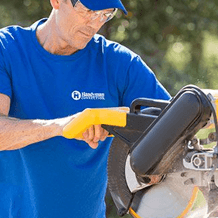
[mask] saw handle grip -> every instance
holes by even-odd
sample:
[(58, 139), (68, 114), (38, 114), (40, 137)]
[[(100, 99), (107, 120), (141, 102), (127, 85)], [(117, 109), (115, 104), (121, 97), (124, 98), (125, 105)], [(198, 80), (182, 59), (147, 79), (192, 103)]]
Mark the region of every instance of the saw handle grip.
[(126, 126), (126, 115), (129, 110), (129, 108), (125, 107), (117, 107), (119, 108), (113, 107), (115, 108), (90, 109), (90, 108), (84, 110), (69, 123), (64, 127), (63, 132), (63, 136), (66, 138), (70, 139), (74, 138), (81, 139), (83, 138), (82, 133), (86, 131), (87, 129), (93, 125), (97, 125), (101, 124), (117, 126), (123, 127)]
[(141, 111), (141, 107), (151, 107), (160, 108), (162, 111), (170, 102), (171, 101), (161, 100), (153, 99), (137, 98), (139, 99), (135, 99), (131, 104), (130, 111), (130, 113), (137, 113)]

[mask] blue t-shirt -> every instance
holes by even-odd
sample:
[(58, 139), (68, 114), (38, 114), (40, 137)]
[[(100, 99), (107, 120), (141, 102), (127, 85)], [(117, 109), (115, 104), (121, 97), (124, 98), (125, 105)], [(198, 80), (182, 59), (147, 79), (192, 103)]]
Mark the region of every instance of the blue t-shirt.
[[(36, 39), (36, 27), (47, 20), (43, 19), (26, 28), (15, 26), (0, 29), (0, 92), (11, 97), (11, 104), (9, 116), (24, 119), (51, 119), (65, 117), (82, 111), (86, 108), (129, 106), (132, 100), (139, 97), (144, 97), (164, 99), (169, 99), (169, 95), (156, 78), (152, 72), (139, 56), (117, 43), (107, 40), (102, 36), (96, 34), (84, 49), (68, 56), (55, 55), (45, 51)], [(0, 152), (0, 217), (29, 218), (101, 218), (105, 217), (105, 204), (104, 200), (107, 183), (107, 158), (111, 140), (110, 138), (100, 143), (98, 148), (93, 150), (84, 141), (71, 140), (60, 137), (56, 137), (34, 144), (18, 150)]]

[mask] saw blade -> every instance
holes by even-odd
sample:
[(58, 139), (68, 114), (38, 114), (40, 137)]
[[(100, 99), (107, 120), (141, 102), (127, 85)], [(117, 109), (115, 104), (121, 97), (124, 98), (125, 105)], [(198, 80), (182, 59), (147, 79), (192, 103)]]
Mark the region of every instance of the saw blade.
[(113, 200), (117, 208), (117, 212), (119, 216), (121, 216), (125, 215), (128, 211), (131, 202), (133, 197), (133, 195), (130, 191), (127, 185), (125, 175), (125, 168), (126, 160), (130, 150), (129, 146), (119, 139), (119, 138), (115, 137), (113, 140), (110, 150), (109, 156), (108, 159), (108, 186)]
[(193, 207), (195, 200), (199, 191), (199, 188), (193, 185), (184, 184), (184, 178), (181, 177), (180, 173), (175, 174), (169, 174), (165, 180), (162, 183), (140, 191), (136, 193), (132, 202), (130, 210), (130, 214), (134, 217), (141, 218), (161, 218), (165, 217), (170, 218), (176, 218), (174, 217), (180, 218), (184, 217), (188, 218), (199, 218), (199, 213), (201, 218), (207, 217), (207, 204), (201, 207)]

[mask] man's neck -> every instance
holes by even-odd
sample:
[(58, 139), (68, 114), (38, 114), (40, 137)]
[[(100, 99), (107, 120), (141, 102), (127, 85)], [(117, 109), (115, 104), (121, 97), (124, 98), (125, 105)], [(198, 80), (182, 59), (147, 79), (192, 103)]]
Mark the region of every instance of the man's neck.
[(45, 50), (52, 54), (61, 55), (70, 55), (78, 51), (77, 49), (74, 49), (70, 46), (60, 37), (58, 35), (55, 28), (54, 29), (55, 26), (51, 17), (48, 20), (39, 26), (38, 27), (36, 31), (36, 36), (38, 40), (38, 41)]

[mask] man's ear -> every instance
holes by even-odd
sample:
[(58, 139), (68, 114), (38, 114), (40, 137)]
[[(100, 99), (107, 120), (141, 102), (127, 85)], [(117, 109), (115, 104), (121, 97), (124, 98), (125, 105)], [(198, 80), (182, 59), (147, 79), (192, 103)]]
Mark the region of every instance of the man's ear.
[(60, 0), (50, 0), (50, 2), (53, 8), (55, 9), (59, 9), (60, 5)]

